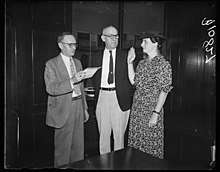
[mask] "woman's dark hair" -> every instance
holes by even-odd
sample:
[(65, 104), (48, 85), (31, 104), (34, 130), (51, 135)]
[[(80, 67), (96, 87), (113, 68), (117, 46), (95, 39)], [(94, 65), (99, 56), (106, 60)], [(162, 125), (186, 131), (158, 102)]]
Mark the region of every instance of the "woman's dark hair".
[(159, 37), (150, 37), (150, 41), (151, 39), (152, 43), (156, 43), (157, 41), (158, 45), (158, 49), (161, 54), (162, 50), (163, 39)]

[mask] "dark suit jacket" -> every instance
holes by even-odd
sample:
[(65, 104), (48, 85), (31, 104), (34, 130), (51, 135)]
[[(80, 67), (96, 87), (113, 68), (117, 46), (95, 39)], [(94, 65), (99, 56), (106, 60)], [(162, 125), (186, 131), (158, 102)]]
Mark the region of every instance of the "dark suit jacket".
[[(64, 62), (60, 54), (58, 56), (47, 61), (46, 63), (44, 75), (45, 82), (46, 86), (46, 90), (49, 95), (48, 96), (47, 109), (46, 124), (53, 127), (57, 128), (61, 128), (65, 123), (67, 119), (70, 112), (70, 110), (72, 99), (72, 88), (70, 84), (70, 80), (68, 72)], [(82, 94), (82, 98), (83, 108), (87, 110), (87, 105), (84, 90), (83, 82), (80, 83), (80, 87)], [(82, 70), (81, 62), (73, 57), (77, 72), (81, 70)], [(84, 114), (85, 116), (85, 112), (83, 112)]]
[[(132, 86), (129, 80), (128, 76), (127, 57), (128, 53), (125, 51), (120, 50), (116, 50), (115, 75), (115, 81), (116, 93), (120, 108), (123, 111), (129, 110), (131, 107), (131, 90)], [(98, 99), (101, 81), (101, 78), (102, 68), (98, 70), (92, 78), (95, 90), (95, 108), (98, 100)], [(103, 50), (96, 53), (92, 56), (91, 65), (93, 67), (98, 67), (102, 66), (103, 56), (104, 50)]]

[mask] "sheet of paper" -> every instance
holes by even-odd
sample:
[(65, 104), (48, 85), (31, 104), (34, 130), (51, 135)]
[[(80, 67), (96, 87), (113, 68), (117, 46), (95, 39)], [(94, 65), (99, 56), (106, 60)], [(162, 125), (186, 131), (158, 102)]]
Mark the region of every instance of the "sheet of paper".
[(92, 77), (96, 72), (97, 70), (101, 68), (102, 67), (89, 67), (83, 70), (84, 73), (85, 71), (86, 77), (85, 75), (85, 79)]

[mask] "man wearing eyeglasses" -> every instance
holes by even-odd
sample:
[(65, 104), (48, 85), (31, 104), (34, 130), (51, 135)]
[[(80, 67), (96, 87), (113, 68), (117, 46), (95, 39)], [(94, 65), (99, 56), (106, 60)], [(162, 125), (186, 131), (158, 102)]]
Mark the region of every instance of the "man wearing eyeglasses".
[(57, 41), (58, 46), (61, 51), (59, 55), (47, 61), (45, 67), (44, 77), (46, 86), (46, 90), (48, 94), (48, 99), (46, 120), (46, 124), (51, 127), (54, 127), (55, 131), (54, 138), (54, 167), (58, 167), (69, 163), (84, 159), (84, 122), (88, 121), (89, 115), (87, 111), (87, 106), (84, 89), (83, 80), (85, 75), (82, 71), (82, 66), (80, 61), (74, 57), (77, 45), (75, 37), (71, 33), (67, 32), (63, 32), (58, 36)]
[(100, 137), (99, 140), (99, 148), (100, 154), (104, 154), (111, 151), (111, 134), (113, 131), (114, 147), (114, 151), (124, 148), (124, 136), (128, 122), (131, 105), (131, 84), (128, 77), (127, 58), (127, 52), (117, 49), (118, 43), (118, 32), (116, 28), (112, 26), (109, 26), (103, 29), (101, 38), (105, 45), (105, 49), (99, 52), (92, 56), (91, 65), (94, 67), (102, 67), (101, 70), (98, 70), (92, 79), (94, 84), (95, 90), (95, 99), (96, 115)]

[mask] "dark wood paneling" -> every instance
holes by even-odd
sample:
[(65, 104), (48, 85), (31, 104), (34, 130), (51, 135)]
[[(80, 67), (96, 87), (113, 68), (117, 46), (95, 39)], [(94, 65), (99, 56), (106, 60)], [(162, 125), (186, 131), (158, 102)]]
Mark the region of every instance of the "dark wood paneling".
[[(7, 76), (6, 80), (7, 86), (6, 92), (7, 96), (7, 128), (12, 125), (11, 130), (8, 130), (7, 134), (16, 133), (13, 128), (18, 130), (16, 126), (17, 124), (13, 118), (9, 118), (10, 113), (14, 112), (19, 121), (19, 143), (17, 147), (12, 149), (14, 142), (14, 134), (7, 141), (7, 152), (10, 152), (9, 159), (6, 163), (10, 166), (25, 167), (32, 163), (36, 156), (45, 156), (53, 154), (53, 141), (52, 132), (50, 128), (45, 125), (47, 95), (45, 91), (44, 76), (43, 77), (45, 63), (48, 59), (58, 54), (58, 50), (56, 40), (58, 33), (65, 31), (71, 31), (71, 17), (72, 13), (71, 8), (71, 2), (33, 2), (29, 1), (17, 2), (9, 1), (6, 3), (7, 11), (7, 31), (6, 35), (7, 39)], [(17, 151), (11, 151), (16, 149), (19, 151), (19, 156), (17, 156)], [(20, 163), (13, 164), (13, 160)]]
[(18, 128), (19, 124), (19, 119), (16, 113), (10, 112), (12, 113), (7, 113), (5, 124), (5, 152), (4, 150), (5, 155), (6, 167), (9, 168), (14, 166), (17, 165), (16, 160), (17, 162), (20, 153), (18, 148), (19, 146), (19, 132)]
[[(196, 115), (200, 115), (200, 120), (202, 111), (200, 111), (202, 106), (201, 101), (203, 96), (200, 92), (202, 83), (205, 78), (203, 78), (204, 62), (204, 56), (200, 56), (199, 52), (199, 48), (195, 48), (189, 47), (187, 48), (182, 48), (182, 59), (184, 63), (183, 65), (182, 72), (183, 76), (182, 87), (183, 92), (185, 92), (185, 95), (183, 96), (182, 109), (186, 114), (191, 115), (191, 113), (194, 113), (193, 118), (194, 116), (197, 120), (198, 116)], [(205, 115), (204, 113), (203, 118)], [(202, 122), (205, 123), (205, 121)]]
[[(30, 27), (30, 9), (28, 3), (22, 2), (10, 2), (10, 11), (11, 11), (10, 15), (12, 23), (11, 25), (13, 32), (12, 36), (14, 41), (12, 46), (7, 47), (11, 50), (12, 54), (9, 58), (11, 62), (8, 67), (11, 69), (10, 74), (15, 76), (12, 77), (14, 85), (12, 84), (8, 85), (8, 87), (16, 91), (12, 92), (16, 95), (12, 95), (11, 99), (15, 99), (15, 104), (9, 107), (8, 112), (11, 113), (11, 111), (15, 112), (18, 117), (19, 121), (19, 146), (18, 148), (19, 154), (18, 158), (14, 153), (14, 158), (16, 159), (16, 163), (22, 166), (27, 163), (29, 163), (32, 159), (33, 149), (33, 139), (32, 130), (33, 132), (32, 123), (32, 119), (31, 110), (32, 112), (31, 101), (32, 99), (30, 85), (32, 85), (32, 81), (31, 74), (32, 70), (31, 65), (31, 58), (26, 58), (31, 56), (31, 45), (30, 32), (31, 34)], [(10, 104), (12, 100), (9, 100), (9, 104)]]
[(169, 131), (168, 129), (166, 129), (165, 136), (165, 143), (163, 143), (167, 146), (164, 147), (165, 154), (164, 158), (175, 162), (176, 160), (176, 162), (180, 161), (180, 137), (178, 132), (176, 131), (171, 131), (173, 130)]
[(56, 39), (56, 38), (59, 33), (60, 32), (50, 32), (43, 30), (37, 29), (32, 31), (33, 38), (32, 36), (33, 44), (33, 58), (32, 65), (34, 70), (33, 71), (33, 83), (34, 81), (33, 88), (33, 102), (34, 106), (38, 106), (40, 104), (46, 104), (47, 102), (47, 98), (46, 89), (44, 81), (44, 72), (45, 64), (47, 60), (58, 55), (59, 54), (59, 50), (57, 46)]
[(183, 160), (184, 163), (195, 165), (207, 166), (207, 168), (210, 161), (211, 163), (211, 156), (210, 151), (211, 153), (211, 148), (212, 147), (206, 146), (210, 144), (210, 141), (205, 139), (186, 135), (181, 136), (184, 138), (183, 141), (182, 148)]
[[(195, 165), (201, 168), (202, 169), (204, 169), (204, 167), (208, 168), (208, 165), (211, 160), (211, 154), (210, 152), (212, 147), (206, 146), (210, 144), (210, 140), (205, 139), (197, 136), (190, 135), (186, 133), (178, 131), (175, 131), (167, 129), (165, 135), (166, 139), (165, 145), (166, 143), (165, 152), (165, 159), (180, 163), (185, 164), (192, 166)], [(209, 155), (210, 155), (210, 156), (206, 156)]]
[[(17, 88), (17, 79), (16, 81), (17, 76), (17, 72), (15, 68), (15, 54), (13, 50), (14, 50), (15, 44), (15, 30), (12, 25), (12, 21), (11, 10), (12, 9), (7, 6), (6, 11), (6, 28), (5, 43), (6, 47), (5, 58), (5, 71), (6, 69), (5, 78), (7, 79), (5, 85), (6, 83), (5, 92), (5, 103), (6, 109), (4, 119), (4, 139), (5, 137), (4, 144), (5, 166), (6, 168), (10, 168), (11, 166), (15, 166), (17, 159), (18, 161), (19, 153), (18, 144), (19, 144), (17, 135), (18, 123), (18, 116), (17, 112), (13, 111), (13, 109), (17, 109), (17, 92), (16, 94)], [(14, 85), (14, 87), (11, 86)]]
[[(211, 152), (210, 147), (215, 137), (215, 125), (213, 126), (215, 122), (215, 87), (213, 87), (215, 82), (215, 58), (209, 63), (205, 63), (205, 54), (202, 46), (204, 41), (207, 40), (207, 32), (201, 24), (203, 18), (213, 16), (210, 18), (215, 19), (216, 12), (215, 3), (201, 2), (183, 2), (179, 3), (175, 2), (166, 3), (165, 11), (166, 15), (165, 30), (167, 41), (167, 54), (171, 60), (173, 75), (173, 84), (174, 88), (168, 98), (165, 106), (166, 114), (165, 122), (166, 130), (165, 144), (166, 150), (166, 158), (172, 159), (189, 164), (199, 164), (208, 165), (211, 159)], [(211, 90), (213, 94), (209, 94)], [(215, 47), (215, 42), (213, 46)]]
[(66, 6), (65, 2), (59, 1), (61, 2), (43, 1), (40, 1), (32, 3), (32, 19), (34, 22), (38, 22), (42, 24), (50, 25), (55, 25), (59, 24), (63, 26), (65, 26), (67, 22), (66, 17), (67, 17), (66, 10)]
[(118, 27), (118, 2), (110, 1), (90, 1), (92, 2), (86, 1), (72, 1), (73, 10), (72, 12), (73, 16), (72, 25), (72, 29), (75, 31), (88, 32), (97, 33), (101, 33), (103, 27), (110, 25), (114, 25), (114, 26)]
[(32, 109), (34, 145), (33, 148), (33, 154), (35, 159), (38, 157), (48, 157), (53, 158), (54, 144), (53, 128), (46, 126), (46, 118), (47, 96), (46, 89), (44, 79), (44, 73), (45, 65), (46, 61), (58, 55), (60, 51), (57, 44), (57, 37), (61, 32), (66, 31), (71, 31), (71, 13), (72, 15), (71, 6), (71, 2), (41, 2), (31, 3), (32, 17), (31, 39), (32, 41), (32, 77), (33, 83), (32, 92), (33, 98)]
[[(34, 129), (33, 134), (35, 135), (34, 140), (34, 144), (35, 151), (34, 149), (35, 155), (35, 157), (42, 156), (43, 158), (48, 157), (50, 157), (50, 159), (53, 159), (54, 142), (54, 129), (46, 125), (45, 120), (46, 122), (46, 114), (44, 113), (37, 113), (39, 114), (34, 114), (34, 122), (33, 127)], [(41, 153), (44, 152), (44, 154)]]

